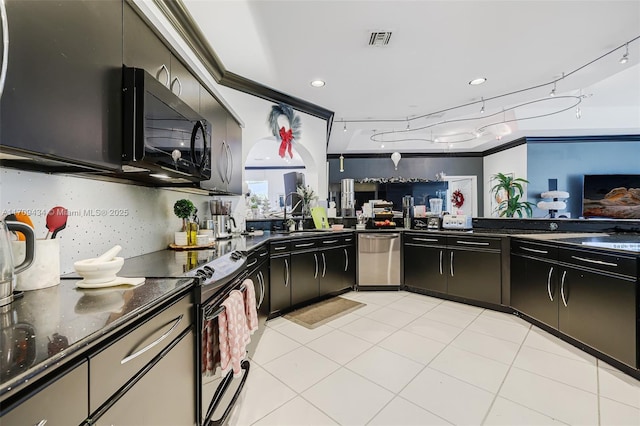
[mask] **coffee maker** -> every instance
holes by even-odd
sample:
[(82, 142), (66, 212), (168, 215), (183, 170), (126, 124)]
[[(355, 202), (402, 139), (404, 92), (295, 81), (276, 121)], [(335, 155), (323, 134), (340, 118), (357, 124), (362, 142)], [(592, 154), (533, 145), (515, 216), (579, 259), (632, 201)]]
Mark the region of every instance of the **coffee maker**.
[(231, 201), (224, 202), (218, 199), (214, 199), (209, 201), (210, 210), (212, 217), (214, 228), (214, 235), (216, 239), (226, 239), (232, 237), (232, 232), (231, 223), (233, 223), (233, 227), (236, 227), (235, 219), (231, 216), (230, 216), (232, 205)]
[(403, 227), (406, 229), (410, 229), (412, 226), (412, 221), (414, 214), (414, 198), (408, 195), (403, 197), (402, 201), (403, 223)]

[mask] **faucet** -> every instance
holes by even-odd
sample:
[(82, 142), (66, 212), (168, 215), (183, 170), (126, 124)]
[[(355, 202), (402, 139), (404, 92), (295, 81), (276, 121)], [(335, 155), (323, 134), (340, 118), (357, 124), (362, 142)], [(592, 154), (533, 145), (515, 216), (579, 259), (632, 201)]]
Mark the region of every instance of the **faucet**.
[[(283, 226), (283, 230), (288, 230), (287, 223), (287, 209), (286, 202), (288, 197), (294, 195), (298, 195), (298, 193), (296, 192), (291, 192), (287, 194), (286, 194), (284, 198), (284, 209)], [(295, 206), (292, 206), (292, 212), (302, 201), (302, 199), (295, 204)], [(292, 205), (293, 203), (293, 198), (292, 200)]]

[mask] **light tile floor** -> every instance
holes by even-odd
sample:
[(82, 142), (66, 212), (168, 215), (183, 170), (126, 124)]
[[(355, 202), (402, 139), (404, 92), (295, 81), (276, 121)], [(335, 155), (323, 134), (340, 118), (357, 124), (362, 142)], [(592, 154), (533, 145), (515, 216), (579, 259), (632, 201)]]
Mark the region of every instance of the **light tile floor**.
[(230, 418), (231, 425), (459, 425), (640, 425), (640, 382), (515, 316), (421, 295), (401, 291), (397, 292), (351, 292), (341, 296), (364, 302), (366, 306), (316, 329), (309, 330), (280, 317), (269, 322), (252, 361), (251, 371), (244, 391)]

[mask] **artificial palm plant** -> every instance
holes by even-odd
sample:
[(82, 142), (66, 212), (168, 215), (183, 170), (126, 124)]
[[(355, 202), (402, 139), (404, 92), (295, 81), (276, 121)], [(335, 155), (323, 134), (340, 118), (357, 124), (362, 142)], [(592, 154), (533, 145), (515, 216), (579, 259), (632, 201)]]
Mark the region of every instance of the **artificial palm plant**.
[(491, 189), (494, 199), (499, 203), (496, 208), (496, 211), (499, 212), (499, 216), (513, 217), (517, 214), (521, 219), (524, 213), (528, 216), (532, 216), (533, 213), (532, 208), (534, 204), (527, 201), (521, 201), (524, 191), (522, 184), (529, 182), (525, 179), (521, 178), (515, 178), (514, 176), (497, 173), (494, 177), (496, 183)]

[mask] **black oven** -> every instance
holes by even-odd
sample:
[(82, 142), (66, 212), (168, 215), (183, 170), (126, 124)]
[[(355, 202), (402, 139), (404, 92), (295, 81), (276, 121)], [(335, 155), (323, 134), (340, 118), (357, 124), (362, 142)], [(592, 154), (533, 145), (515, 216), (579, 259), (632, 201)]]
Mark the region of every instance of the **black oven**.
[[(258, 299), (261, 289), (261, 284), (248, 278), (246, 252), (234, 250), (185, 273), (184, 276), (199, 278), (199, 283), (196, 289), (196, 320), (197, 342), (196, 348), (198, 393), (196, 401), (198, 426), (213, 426), (225, 424), (246, 382), (249, 372), (251, 351), (255, 349), (255, 345), (249, 344), (243, 360), (240, 362), (241, 374), (234, 378), (232, 369), (223, 375), (219, 363), (219, 353), (218, 322), (220, 314), (224, 311), (223, 303), (233, 290), (248, 291), (246, 286), (251, 285)], [(251, 342), (260, 337), (258, 332), (251, 336)]]
[(211, 149), (210, 145), (211, 129), (210, 124), (169, 89), (144, 70), (139, 68), (123, 67), (123, 130), (122, 171), (128, 178), (167, 184), (191, 184), (211, 178)]

